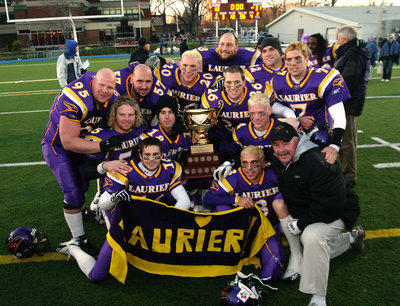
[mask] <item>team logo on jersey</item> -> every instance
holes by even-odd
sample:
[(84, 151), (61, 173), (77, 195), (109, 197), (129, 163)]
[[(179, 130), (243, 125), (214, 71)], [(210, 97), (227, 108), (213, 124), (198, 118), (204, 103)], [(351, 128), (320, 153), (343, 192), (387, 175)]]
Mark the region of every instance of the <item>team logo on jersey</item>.
[(218, 191), (219, 190), (219, 186), (217, 182), (213, 181), (212, 183), (212, 187), (211, 185), (210, 189), (214, 189)]
[(105, 179), (104, 177), (104, 183), (103, 187), (110, 186), (114, 185), (113, 184), (112, 180), (106, 177)]
[(339, 79), (335, 79), (332, 84), (334, 85), (332, 86), (339, 86), (343, 88), (344, 88), (344, 84), (342, 83), (344, 83), (344, 79), (342, 78), (337, 78)]
[(63, 103), (66, 108), (65, 110), (61, 111), (61, 113), (65, 112), (69, 112), (69, 111), (77, 113), (78, 111), (78, 107), (75, 105), (66, 101), (63, 102)]

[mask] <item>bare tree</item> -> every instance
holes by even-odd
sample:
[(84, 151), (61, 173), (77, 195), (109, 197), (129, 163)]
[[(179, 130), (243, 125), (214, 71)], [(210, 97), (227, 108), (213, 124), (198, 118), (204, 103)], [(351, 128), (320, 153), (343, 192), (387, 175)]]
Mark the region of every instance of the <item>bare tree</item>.
[[(175, 0), (173, 4), (170, 7), (178, 18), (178, 21), (184, 25), (184, 29), (189, 33), (198, 32), (199, 27), (201, 22), (201, 18), (206, 14), (206, 9), (203, 0)], [(182, 6), (185, 9), (182, 12)]]
[(264, 2), (270, 10), (270, 12), (268, 12), (272, 15), (268, 19), (272, 21), (273, 20), (274, 20), (281, 15), (285, 13), (287, 8), (286, 5), (286, 0), (264, 0)]

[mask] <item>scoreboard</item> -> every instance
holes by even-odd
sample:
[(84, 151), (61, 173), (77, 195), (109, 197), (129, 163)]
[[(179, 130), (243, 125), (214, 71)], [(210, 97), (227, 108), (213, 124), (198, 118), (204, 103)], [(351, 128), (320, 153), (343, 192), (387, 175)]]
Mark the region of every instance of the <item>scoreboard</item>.
[(229, 20), (250, 20), (261, 19), (262, 15), (262, 7), (261, 3), (249, 3), (243, 0), (232, 1), (232, 0), (228, 3), (224, 3), (216, 4), (219, 6), (213, 6), (213, 20), (222, 20), (220, 21)]

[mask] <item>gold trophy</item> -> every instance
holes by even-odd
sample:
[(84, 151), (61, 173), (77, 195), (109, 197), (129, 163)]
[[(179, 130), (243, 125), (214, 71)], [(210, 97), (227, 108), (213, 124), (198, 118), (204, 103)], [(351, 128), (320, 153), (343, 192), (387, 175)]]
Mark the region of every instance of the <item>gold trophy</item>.
[(199, 133), (199, 140), (196, 144), (191, 146), (191, 155), (188, 156), (186, 160), (186, 165), (183, 169), (183, 179), (204, 178), (212, 177), (214, 171), (219, 165), (219, 155), (214, 152), (214, 147), (207, 138), (205, 134), (207, 129), (209, 129), (217, 123), (219, 113), (221, 109), (211, 108), (207, 109), (187, 109), (182, 112), (183, 119), (186, 127), (192, 131)]

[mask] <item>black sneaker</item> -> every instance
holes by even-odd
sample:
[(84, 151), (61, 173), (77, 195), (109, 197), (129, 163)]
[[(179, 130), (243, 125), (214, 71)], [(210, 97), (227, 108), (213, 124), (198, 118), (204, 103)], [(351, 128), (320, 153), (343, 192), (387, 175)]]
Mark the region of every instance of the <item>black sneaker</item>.
[(91, 244), (86, 235), (86, 234), (83, 235), (78, 237), (79, 241), (79, 245), (82, 250), (92, 256), (95, 256), (99, 254), (99, 249), (98, 249)]

